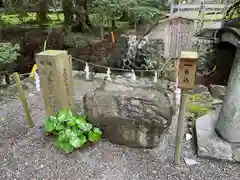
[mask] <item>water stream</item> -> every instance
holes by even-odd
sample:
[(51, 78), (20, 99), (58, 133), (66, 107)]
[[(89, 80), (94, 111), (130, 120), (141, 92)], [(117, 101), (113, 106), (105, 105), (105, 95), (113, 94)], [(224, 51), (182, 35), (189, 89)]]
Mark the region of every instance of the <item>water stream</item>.
[(148, 38), (144, 37), (144, 38), (140, 40), (136, 35), (129, 35), (128, 38), (128, 49), (126, 55), (122, 60), (122, 68), (125, 69), (137, 69), (141, 68), (141, 62), (138, 62), (137, 56), (137, 52), (140, 56), (141, 55), (141, 51), (143, 47), (146, 43), (150, 43), (148, 42)]

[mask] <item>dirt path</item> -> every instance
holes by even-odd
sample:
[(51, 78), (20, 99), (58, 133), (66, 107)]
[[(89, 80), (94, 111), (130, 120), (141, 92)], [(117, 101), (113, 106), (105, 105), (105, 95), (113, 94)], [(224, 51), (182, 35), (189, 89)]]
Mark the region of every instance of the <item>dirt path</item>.
[[(163, 138), (163, 142), (159, 147), (152, 149), (135, 149), (112, 144), (104, 139), (94, 146), (76, 151), (68, 156), (55, 148), (52, 141), (48, 137), (44, 136), (42, 127), (41, 127), (45, 113), (42, 99), (37, 92), (32, 91), (28, 93), (31, 110), (36, 127), (26, 133), (27, 131), (24, 120), (23, 109), (19, 100), (11, 100), (0, 109), (0, 117), (5, 117), (0, 122), (0, 179), (3, 180), (67, 180), (155, 180), (238, 180), (240, 176), (240, 165), (210, 160), (196, 159), (201, 164), (192, 166), (187, 166), (182, 159), (182, 165), (176, 166), (173, 164), (174, 142), (176, 120), (174, 120), (173, 125), (167, 135)], [(85, 92), (92, 90), (99, 85), (79, 80), (76, 85), (76, 95), (79, 101)], [(184, 142), (183, 157), (195, 159), (194, 147), (190, 141)]]

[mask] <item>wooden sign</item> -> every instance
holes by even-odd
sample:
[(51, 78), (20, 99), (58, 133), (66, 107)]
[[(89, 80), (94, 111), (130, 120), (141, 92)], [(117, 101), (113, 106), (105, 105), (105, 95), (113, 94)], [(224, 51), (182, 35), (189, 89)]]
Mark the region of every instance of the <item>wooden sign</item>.
[(196, 65), (198, 57), (198, 53), (196, 52), (182, 51), (181, 54), (179, 65), (179, 80), (178, 87), (182, 89), (193, 89), (195, 86), (196, 67)]
[(164, 45), (164, 57), (177, 58), (179, 58), (181, 54), (181, 51), (187, 51), (191, 49), (193, 44), (192, 38), (194, 30), (194, 20), (179, 16), (174, 16), (170, 18), (166, 24), (165, 30)]
[(47, 50), (36, 54), (35, 59), (38, 69), (40, 80), (41, 89), (43, 90), (43, 94), (47, 113), (48, 116), (55, 115), (60, 110), (64, 108), (69, 108), (75, 111), (75, 105), (73, 97), (73, 86), (72, 69), (72, 65), (71, 56), (68, 55), (67, 51), (51, 50)]

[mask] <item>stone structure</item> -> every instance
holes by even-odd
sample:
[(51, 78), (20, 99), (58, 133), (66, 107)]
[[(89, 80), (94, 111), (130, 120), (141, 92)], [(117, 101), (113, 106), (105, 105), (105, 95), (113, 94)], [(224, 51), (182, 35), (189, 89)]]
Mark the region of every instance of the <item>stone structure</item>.
[(96, 89), (93, 93), (87, 93), (84, 98), (84, 107), (88, 117), (89, 121), (99, 125), (103, 129), (104, 137), (114, 143), (125, 145), (130, 147), (149, 148), (153, 148), (159, 143), (161, 135), (167, 130), (171, 123), (173, 115), (173, 109), (167, 95), (161, 87), (153, 83), (149, 80), (143, 79), (133, 81), (129, 78), (119, 76), (112, 82), (106, 81), (101, 87)]
[(75, 105), (73, 97), (73, 91), (72, 68), (72, 62), (71, 58), (66, 51), (52, 50), (47, 50), (37, 54), (35, 59), (38, 69), (38, 73), (40, 77), (40, 82), (44, 97), (45, 106), (48, 117), (54, 115), (64, 108), (68, 108), (75, 109)]
[[(222, 61), (221, 63), (229, 61), (231, 65), (231, 72), (229, 77), (227, 86), (226, 93), (222, 107), (215, 110), (209, 114), (208, 114), (196, 120), (196, 131), (198, 147), (198, 155), (201, 156), (213, 157), (215, 158), (236, 161), (240, 161), (240, 108), (240, 92), (239, 88), (240, 80), (239, 78), (240, 74), (239, 68), (240, 70), (240, 30), (233, 28), (223, 28), (219, 30), (216, 37), (219, 38), (219, 44), (224, 43), (228, 43), (236, 47), (233, 49), (235, 56), (233, 60), (229, 59), (216, 59)], [(231, 64), (232, 60), (234, 64)]]
[(236, 56), (233, 64), (230, 76), (228, 82), (228, 84), (223, 106), (220, 112), (218, 121), (216, 125), (216, 129), (220, 136), (224, 139), (230, 142), (235, 143), (240, 143), (240, 91), (239, 87), (240, 81), (240, 40), (237, 47), (238, 49), (235, 56)]

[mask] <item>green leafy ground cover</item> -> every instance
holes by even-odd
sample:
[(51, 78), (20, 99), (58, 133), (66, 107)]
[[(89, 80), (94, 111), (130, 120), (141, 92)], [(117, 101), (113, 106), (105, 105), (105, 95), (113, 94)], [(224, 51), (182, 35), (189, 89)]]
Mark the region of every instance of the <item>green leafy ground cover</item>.
[(67, 153), (72, 153), (75, 148), (79, 148), (84, 146), (87, 142), (90, 142), (95, 143), (100, 140), (102, 133), (102, 131), (97, 127), (93, 125), (86, 120), (86, 117), (81, 115), (75, 114), (70, 110), (68, 109), (64, 109), (59, 112), (56, 116), (51, 116), (46, 119), (44, 123), (44, 128), (46, 133), (50, 133), (56, 135), (57, 137), (55, 144), (56, 146), (62, 150)]

